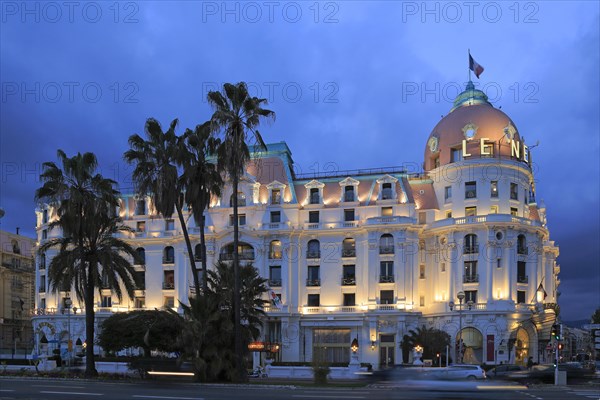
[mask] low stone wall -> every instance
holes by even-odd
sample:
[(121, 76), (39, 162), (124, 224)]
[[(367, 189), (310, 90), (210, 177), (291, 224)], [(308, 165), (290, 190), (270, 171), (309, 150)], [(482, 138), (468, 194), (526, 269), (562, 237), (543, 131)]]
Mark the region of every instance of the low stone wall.
[[(269, 378), (281, 378), (304, 379), (313, 379), (313, 370), (311, 366), (272, 366), (268, 365), (265, 369)], [(334, 367), (330, 367), (329, 379), (357, 379), (361, 378), (361, 374), (358, 372), (365, 372), (366, 368), (335, 367)]]

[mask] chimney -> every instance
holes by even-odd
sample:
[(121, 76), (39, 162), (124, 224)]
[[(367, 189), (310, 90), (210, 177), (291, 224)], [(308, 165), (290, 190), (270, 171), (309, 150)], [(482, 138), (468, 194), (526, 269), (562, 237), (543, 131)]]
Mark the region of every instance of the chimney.
[(19, 235), (19, 233), (20, 227), (16, 227), (16, 234)]

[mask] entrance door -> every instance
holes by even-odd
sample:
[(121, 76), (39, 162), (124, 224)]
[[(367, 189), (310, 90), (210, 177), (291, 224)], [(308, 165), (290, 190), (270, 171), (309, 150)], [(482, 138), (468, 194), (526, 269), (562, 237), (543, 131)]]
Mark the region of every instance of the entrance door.
[(380, 335), (380, 359), (379, 363), (381, 368), (385, 368), (393, 366), (395, 363), (395, 344), (394, 335)]

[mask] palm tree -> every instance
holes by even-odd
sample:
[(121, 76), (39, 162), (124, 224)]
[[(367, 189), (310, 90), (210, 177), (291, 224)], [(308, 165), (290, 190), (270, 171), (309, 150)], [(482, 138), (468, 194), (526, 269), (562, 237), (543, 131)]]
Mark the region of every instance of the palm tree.
[(198, 279), (192, 247), (182, 209), (183, 199), (181, 183), (177, 163), (182, 157), (180, 152), (182, 147), (181, 140), (175, 133), (178, 122), (177, 118), (172, 121), (168, 130), (163, 132), (160, 123), (153, 118), (149, 118), (145, 125), (146, 140), (137, 134), (130, 136), (129, 141), (131, 149), (125, 152), (124, 157), (125, 161), (136, 166), (132, 175), (138, 195), (142, 196), (149, 195), (153, 196), (155, 209), (165, 218), (170, 218), (176, 210), (186, 244), (196, 293), (200, 293), (200, 284)]
[(138, 257), (131, 247), (112, 235), (125, 229), (114, 215), (114, 209), (118, 203), (118, 193), (114, 188), (115, 182), (95, 173), (98, 161), (93, 153), (78, 154), (70, 158), (61, 150), (58, 150), (58, 157), (62, 165), (62, 169), (53, 162), (47, 162), (42, 165), (44, 169), (40, 177), (44, 185), (36, 190), (35, 199), (46, 203), (57, 210), (58, 219), (50, 223), (50, 229), (58, 228), (62, 230), (62, 237), (49, 240), (40, 246), (39, 253), (45, 253), (48, 249), (57, 247), (59, 251), (50, 263), (48, 272), (49, 280), (54, 291), (61, 288), (74, 286), (77, 297), (84, 302), (86, 310), (86, 337), (90, 344), (86, 349), (86, 377), (93, 377), (97, 375), (95, 367), (93, 350), (94, 330), (94, 289), (100, 286), (100, 272), (97, 266), (101, 265), (111, 285), (120, 298), (122, 294), (117, 278), (120, 278), (128, 292), (133, 278), (132, 268), (125, 256)]
[(206, 249), (204, 232), (205, 226), (204, 211), (208, 208), (212, 196), (220, 196), (223, 183), (222, 177), (215, 164), (208, 159), (210, 154), (214, 154), (221, 141), (212, 136), (209, 122), (196, 126), (195, 130), (187, 129), (184, 135), (185, 145), (181, 152), (179, 161), (183, 168), (181, 179), (182, 186), (185, 191), (185, 201), (190, 207), (196, 224), (200, 230), (200, 239), (202, 268), (204, 272), (202, 285), (204, 294), (208, 290)]
[(450, 345), (450, 336), (444, 331), (433, 328), (427, 328), (424, 324), (422, 327), (418, 327), (414, 330), (410, 330), (407, 335), (404, 335), (402, 343), (403, 357), (406, 361), (411, 350), (418, 345), (423, 348), (423, 358), (428, 359), (437, 360), (436, 354), (444, 354), (446, 346)]
[(219, 169), (227, 173), (232, 182), (233, 192), (233, 213), (234, 235), (233, 247), (234, 291), (234, 326), (236, 365), (240, 380), (246, 379), (242, 363), (242, 348), (240, 318), (240, 282), (238, 249), (239, 235), (238, 206), (238, 183), (250, 158), (250, 153), (247, 143), (249, 136), (253, 137), (261, 149), (267, 148), (257, 128), (263, 118), (274, 119), (275, 115), (273, 111), (262, 108), (268, 100), (250, 96), (245, 83), (241, 82), (235, 85), (227, 83), (223, 87), (223, 93), (216, 91), (208, 92), (208, 100), (214, 110), (211, 120), (213, 131), (222, 131), (223, 139), (217, 151)]

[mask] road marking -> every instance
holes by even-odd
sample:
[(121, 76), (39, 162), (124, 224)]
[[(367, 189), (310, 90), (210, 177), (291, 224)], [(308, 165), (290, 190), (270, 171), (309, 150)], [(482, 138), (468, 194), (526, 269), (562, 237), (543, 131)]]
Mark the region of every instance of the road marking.
[(33, 387), (39, 387), (56, 388), (60, 388), (65, 389), (63, 388), (76, 389), (85, 389), (85, 387), (81, 386), (75, 386), (63, 385), (59, 386), (47, 385), (30, 385)]
[(131, 397), (138, 398), (161, 399), (183, 400), (204, 400), (204, 398), (200, 398), (182, 397), (176, 397), (162, 396), (142, 395), (134, 395)]
[(13, 392), (16, 390), (6, 389), (0, 389), (0, 392)]
[[(341, 395), (292, 395), (292, 397), (297, 398), (332, 398), (339, 399)], [(367, 397), (363, 396), (342, 396), (346, 399), (364, 399)]]
[(58, 394), (77, 395), (97, 396), (103, 396), (104, 394), (99, 393), (79, 392), (73, 392), (45, 391), (40, 391), (40, 393), (49, 394)]

